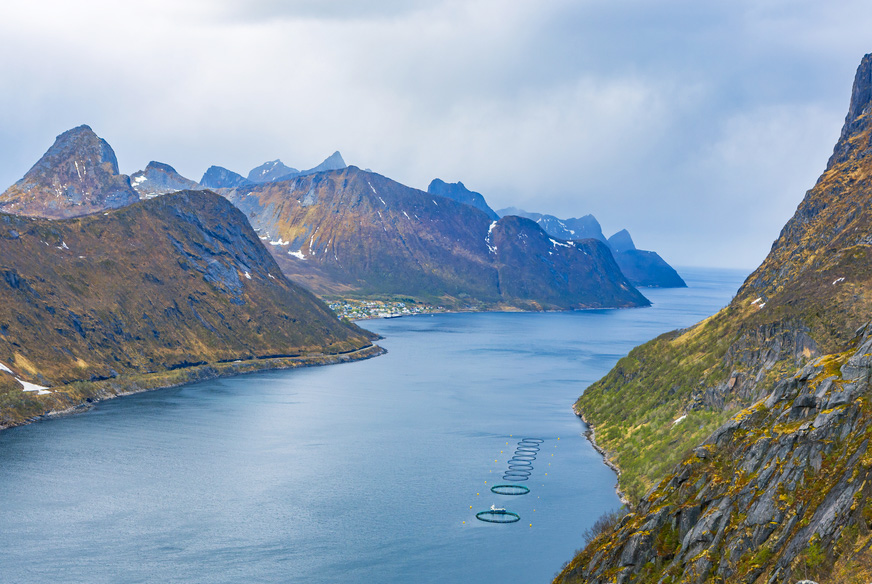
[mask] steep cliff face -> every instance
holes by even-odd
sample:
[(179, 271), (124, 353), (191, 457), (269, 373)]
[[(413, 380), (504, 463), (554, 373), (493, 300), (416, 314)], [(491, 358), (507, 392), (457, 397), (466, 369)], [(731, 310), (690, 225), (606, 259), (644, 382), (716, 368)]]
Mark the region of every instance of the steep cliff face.
[[(646, 301), (598, 250), (550, 239), (535, 223), (506, 218), (493, 223), (484, 212), (465, 204), (412, 189), (382, 176), (352, 167), (284, 181), (223, 191), (226, 196), (245, 213), (272, 250), (285, 273), (322, 294), (405, 295), (461, 306), (478, 303), (533, 309), (647, 305)], [(528, 256), (522, 251), (529, 245), (538, 251)], [(511, 281), (522, 273), (527, 280), (523, 283)]]
[(84, 125), (65, 132), (57, 137), (55, 142), (43, 156), (23, 177), (0, 196), (0, 212), (59, 219), (84, 215), (108, 209), (118, 208), (139, 200), (139, 196), (131, 186), (128, 176), (119, 173), (117, 161), (114, 152), (107, 142), (99, 137), (88, 126)]
[[(168, 376), (151, 383), (145, 378), (198, 367), (230, 372), (238, 362), (287, 367), (288, 363), (273, 360), (345, 354), (372, 346), (370, 335), (358, 327), (339, 321), (327, 307), (309, 292), (286, 279), (241, 212), (213, 192), (187, 191), (143, 201), (114, 211), (73, 219), (54, 221), (0, 214), (0, 379), (0, 427), (21, 422), (31, 416), (69, 407), (110, 392), (106, 383), (144, 383), (139, 388), (167, 384)], [(47, 393), (24, 392), (16, 379), (48, 387)]]
[(823, 582), (866, 583), (872, 576), (872, 339), (867, 326), (853, 349), (815, 360), (794, 375), (780, 381), (766, 398), (737, 414), (688, 455), (620, 523), (596, 536), (554, 581), (560, 583), (653, 582), (692, 583), (717, 582), (778, 583), (810, 578)]
[[(841, 350), (872, 312), (872, 159), (867, 154), (870, 143), (870, 75), (872, 55), (867, 55), (859, 68), (844, 129), (824, 174), (807, 194), (791, 220), (787, 223), (765, 261), (747, 280), (728, 307), (694, 327), (664, 335), (631, 351), (607, 376), (587, 389), (575, 406), (597, 430), (597, 440), (624, 471), (620, 483), (631, 497), (638, 498), (677, 461), (680, 454), (701, 441), (730, 415), (769, 392), (776, 380), (818, 356)], [(691, 423), (672, 426), (672, 421), (685, 415)]]

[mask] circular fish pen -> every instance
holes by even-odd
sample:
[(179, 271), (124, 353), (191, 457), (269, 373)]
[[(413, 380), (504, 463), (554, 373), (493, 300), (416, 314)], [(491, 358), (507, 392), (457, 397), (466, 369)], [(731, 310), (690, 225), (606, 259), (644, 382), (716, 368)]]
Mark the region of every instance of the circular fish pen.
[(520, 516), (516, 513), (503, 509), (496, 509), (492, 507), (491, 509), (476, 513), (476, 518), (482, 521), (490, 523), (512, 523), (520, 521)]
[(515, 496), (528, 494), (531, 490), (527, 487), (522, 485), (508, 484), (494, 485), (490, 489), (494, 494)]
[(533, 471), (533, 464), (540, 450), (540, 446), (546, 440), (537, 438), (524, 438), (518, 442), (512, 458), (508, 460), (508, 470), (504, 472), (502, 480), (512, 482), (522, 482), (528, 480)]

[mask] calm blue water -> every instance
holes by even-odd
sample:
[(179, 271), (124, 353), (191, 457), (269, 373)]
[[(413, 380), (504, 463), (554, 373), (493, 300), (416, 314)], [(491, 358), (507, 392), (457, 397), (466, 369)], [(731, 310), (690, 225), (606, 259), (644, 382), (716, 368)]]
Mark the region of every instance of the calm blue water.
[[(259, 582), (466, 583), (547, 582), (582, 542), (581, 533), (603, 512), (619, 505), (613, 489), (616, 478), (582, 437), (583, 426), (569, 408), (586, 385), (599, 378), (635, 345), (667, 330), (692, 324), (725, 305), (745, 276), (741, 272), (685, 269), (690, 289), (643, 291), (654, 303), (654, 308), (541, 314), (467, 314), (427, 316), (365, 322), (365, 326), (384, 335), (388, 355), (364, 362), (294, 371), (260, 373), (147, 393), (102, 403), (91, 412), (0, 432), (0, 580), (11, 582)], [(499, 480), (517, 441), (525, 435), (544, 439), (527, 484), (532, 493), (519, 497), (496, 496), (488, 488)], [(476, 520), (474, 513), (496, 503), (519, 513), (520, 523), (492, 526)]]

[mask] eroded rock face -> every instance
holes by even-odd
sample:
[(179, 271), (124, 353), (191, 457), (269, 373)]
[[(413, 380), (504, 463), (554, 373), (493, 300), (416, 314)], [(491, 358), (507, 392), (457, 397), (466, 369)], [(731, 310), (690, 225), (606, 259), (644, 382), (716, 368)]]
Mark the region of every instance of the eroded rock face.
[(131, 186), (129, 178), (119, 172), (115, 153), (106, 141), (98, 137), (89, 126), (83, 125), (58, 135), (55, 142), (43, 156), (23, 177), (0, 196), (0, 211), (21, 215), (35, 216), (56, 219), (74, 217), (124, 206), (139, 200), (139, 196)]
[(713, 576), (724, 582), (789, 582), (809, 573), (828, 581), (844, 581), (833, 574), (839, 570), (851, 570), (852, 563), (869, 568), (866, 553), (872, 543), (872, 453), (870, 447), (872, 428), (872, 336), (866, 327), (851, 351), (822, 357), (782, 380), (768, 396), (732, 418), (684, 460), (643, 499), (636, 509), (618, 528), (595, 539), (561, 574), (557, 582), (709, 582)]

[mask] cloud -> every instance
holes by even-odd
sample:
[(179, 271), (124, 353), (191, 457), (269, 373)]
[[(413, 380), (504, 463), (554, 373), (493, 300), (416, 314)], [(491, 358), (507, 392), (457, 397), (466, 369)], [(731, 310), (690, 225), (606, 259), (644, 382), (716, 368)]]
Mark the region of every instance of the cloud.
[(116, 149), (122, 170), (133, 173), (155, 158), (196, 179), (213, 163), (242, 172), (276, 156), (295, 167), (311, 167), (338, 148), (348, 161), (423, 189), (433, 177), (458, 180), (483, 193), (495, 207), (514, 205), (565, 216), (595, 213), (608, 232), (628, 227), (640, 245), (658, 250), (673, 263), (754, 266), (825, 163), (846, 111), (854, 68), (864, 52), (872, 6), (850, 0), (826, 4), (807, 1), (770, 0), (698, 3), (685, 0), (557, 0), (505, 2), (472, 0), (354, 2), (350, 0), (139, 2), (37, 0), (5, 3), (0, 10), (0, 51), (16, 58), (0, 61), (5, 90), (0, 95), (0, 183), (11, 184), (31, 166), (62, 130), (87, 122)]

